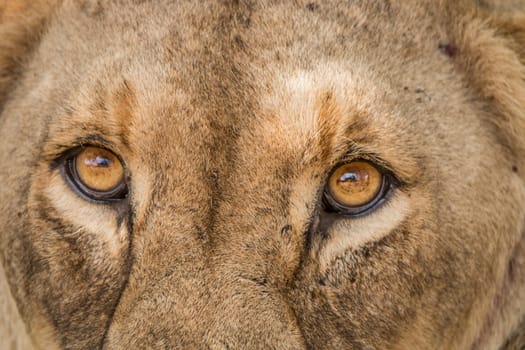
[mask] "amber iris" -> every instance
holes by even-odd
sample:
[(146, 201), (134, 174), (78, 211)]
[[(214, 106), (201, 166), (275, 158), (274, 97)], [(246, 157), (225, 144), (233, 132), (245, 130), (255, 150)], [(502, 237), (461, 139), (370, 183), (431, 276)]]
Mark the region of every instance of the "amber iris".
[(89, 146), (81, 149), (76, 155), (68, 160), (67, 173), (71, 184), (83, 195), (95, 200), (117, 200), (121, 199), (126, 195), (127, 189), (125, 182), (125, 173), (124, 166), (116, 155), (110, 151), (103, 148), (93, 146)]
[(327, 186), (328, 195), (338, 206), (351, 208), (365, 206), (374, 201), (380, 193), (383, 185), (383, 175), (375, 166), (368, 162), (364, 161), (356, 161), (344, 164), (335, 169), (329, 179)]

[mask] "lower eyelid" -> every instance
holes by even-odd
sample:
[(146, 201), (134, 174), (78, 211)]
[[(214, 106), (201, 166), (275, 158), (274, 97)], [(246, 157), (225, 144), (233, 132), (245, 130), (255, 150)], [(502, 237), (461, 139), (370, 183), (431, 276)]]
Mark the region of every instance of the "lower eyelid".
[(342, 218), (354, 218), (366, 216), (373, 212), (386, 203), (398, 187), (397, 182), (389, 173), (383, 175), (383, 183), (375, 199), (368, 204), (350, 211), (345, 212), (345, 207), (340, 210), (337, 209), (337, 204), (335, 204), (326, 197), (326, 193), (323, 194), (323, 207), (327, 213), (331, 213)]
[(321, 267), (325, 267), (329, 265), (333, 259), (345, 254), (349, 249), (357, 249), (367, 243), (379, 240), (386, 236), (400, 224), (409, 214), (411, 209), (408, 196), (400, 191), (395, 191), (385, 203), (375, 211), (366, 216), (354, 218), (342, 218), (333, 222), (327, 229), (327, 238), (318, 242), (318, 251)]

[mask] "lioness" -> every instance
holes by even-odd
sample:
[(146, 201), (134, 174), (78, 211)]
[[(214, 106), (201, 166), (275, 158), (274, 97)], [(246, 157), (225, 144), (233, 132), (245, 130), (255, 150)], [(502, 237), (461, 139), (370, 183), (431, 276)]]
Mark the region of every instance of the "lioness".
[(523, 349), (525, 326), (525, 18), (512, 11), (496, 11), (473, 1), (397, 0), (363, 1), (278, 1), (0, 0), (0, 349), (333, 349)]

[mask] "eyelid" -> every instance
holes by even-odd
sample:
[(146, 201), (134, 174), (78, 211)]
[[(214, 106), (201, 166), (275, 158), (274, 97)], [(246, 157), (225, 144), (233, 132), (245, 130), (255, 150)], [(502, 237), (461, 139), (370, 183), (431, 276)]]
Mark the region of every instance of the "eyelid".
[(88, 135), (76, 139), (69, 144), (55, 144), (49, 147), (43, 154), (43, 158), (50, 163), (51, 170), (54, 170), (61, 166), (64, 161), (73, 156), (84, 148), (87, 147), (97, 147), (105, 149), (116, 155), (123, 164), (125, 164), (119, 155), (121, 153), (116, 150), (116, 146), (114, 143), (99, 135)]
[(329, 172), (327, 172), (327, 179), (338, 166), (348, 163), (354, 162), (359, 160), (363, 160), (368, 162), (376, 166), (379, 171), (391, 177), (393, 184), (397, 187), (404, 187), (411, 183), (410, 182), (409, 179), (406, 179), (399, 175), (402, 171), (396, 171), (394, 167), (388, 162), (373, 152), (369, 152), (361, 150), (354, 148), (348, 152), (338, 159)]

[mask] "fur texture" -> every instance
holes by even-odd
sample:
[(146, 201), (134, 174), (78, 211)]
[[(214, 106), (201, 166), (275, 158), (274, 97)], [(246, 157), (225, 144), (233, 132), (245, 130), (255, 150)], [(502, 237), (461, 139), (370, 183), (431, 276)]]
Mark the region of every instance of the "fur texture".
[[(143, 348), (220, 349), (523, 349), (525, 327), (525, 18), (495, 2), (412, 0), (368, 1), (183, 1), (91, 0), (29, 1), (1, 0), (0, 13), (0, 349), (139, 349)], [(338, 163), (363, 158), (376, 162), (396, 177), (396, 187), (383, 205), (361, 217), (326, 216), (321, 203), (327, 176)], [(62, 169), (68, 151), (88, 144), (106, 148), (120, 156), (126, 168), (130, 196), (116, 204), (93, 203), (82, 198), (66, 183)]]

